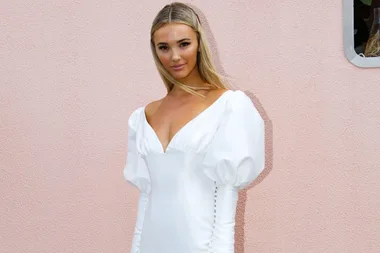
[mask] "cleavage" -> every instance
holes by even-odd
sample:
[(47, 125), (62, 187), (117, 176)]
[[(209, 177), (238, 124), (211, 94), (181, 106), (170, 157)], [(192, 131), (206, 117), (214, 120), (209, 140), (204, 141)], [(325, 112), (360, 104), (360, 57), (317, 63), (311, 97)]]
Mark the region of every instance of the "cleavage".
[(179, 104), (177, 103), (168, 103), (162, 102), (158, 107), (153, 116), (149, 118), (149, 123), (161, 145), (164, 152), (165, 152), (173, 138), (180, 133), (183, 128), (185, 127), (199, 115), (202, 111), (206, 109), (206, 105), (200, 102), (196, 104), (186, 103)]

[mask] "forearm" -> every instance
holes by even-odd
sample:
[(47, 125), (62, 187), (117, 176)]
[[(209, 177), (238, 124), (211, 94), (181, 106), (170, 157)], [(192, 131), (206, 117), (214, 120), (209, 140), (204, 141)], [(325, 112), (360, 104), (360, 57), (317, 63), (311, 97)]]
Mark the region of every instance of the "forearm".
[(136, 223), (134, 233), (132, 244), (131, 253), (139, 253), (141, 236), (143, 228), (144, 219), (145, 217), (146, 209), (148, 202), (148, 197), (147, 193), (141, 192), (140, 194), (138, 206), (138, 210), (136, 219)]
[(238, 189), (230, 185), (222, 185), (217, 188), (215, 200), (215, 211), (215, 225), (213, 230), (213, 234), (211, 242), (210, 247), (213, 253), (234, 253), (234, 240), (235, 222), (236, 206), (238, 198)]

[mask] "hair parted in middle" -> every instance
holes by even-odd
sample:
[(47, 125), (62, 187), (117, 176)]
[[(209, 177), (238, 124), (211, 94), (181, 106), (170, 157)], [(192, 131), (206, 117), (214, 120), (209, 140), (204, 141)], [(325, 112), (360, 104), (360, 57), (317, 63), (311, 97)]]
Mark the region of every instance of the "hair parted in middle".
[(189, 93), (203, 97), (205, 96), (193, 90), (177, 80), (164, 68), (157, 55), (153, 39), (154, 32), (165, 24), (174, 23), (179, 23), (187, 25), (195, 31), (198, 42), (197, 65), (201, 78), (205, 81), (211, 84), (212, 88), (218, 89), (219, 88), (227, 88), (228, 86), (223, 80), (224, 76), (216, 72), (212, 59), (208, 42), (200, 20), (195, 11), (189, 6), (183, 3), (177, 2), (173, 2), (173, 3), (165, 5), (157, 14), (153, 21), (150, 34), (150, 44), (155, 63), (161, 77), (169, 93), (175, 85)]

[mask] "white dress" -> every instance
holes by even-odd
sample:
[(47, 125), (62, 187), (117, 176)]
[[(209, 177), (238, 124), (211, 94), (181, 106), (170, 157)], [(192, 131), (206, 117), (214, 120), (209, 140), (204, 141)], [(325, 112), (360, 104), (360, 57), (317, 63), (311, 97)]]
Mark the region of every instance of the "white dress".
[(210, 106), (180, 129), (173, 137), (165, 151), (152, 127), (148, 123), (144, 112), (145, 106), (136, 109), (131, 115), (128, 121), (128, 149), (124, 174), (125, 179), (140, 190), (137, 218), (132, 245), (131, 253), (234, 253), (234, 233), (236, 208), (238, 197), (238, 192), (249, 184), (263, 171), (265, 162), (264, 133), (264, 122), (249, 97), (242, 91), (238, 90), (234, 91), (229, 90), (224, 93)]

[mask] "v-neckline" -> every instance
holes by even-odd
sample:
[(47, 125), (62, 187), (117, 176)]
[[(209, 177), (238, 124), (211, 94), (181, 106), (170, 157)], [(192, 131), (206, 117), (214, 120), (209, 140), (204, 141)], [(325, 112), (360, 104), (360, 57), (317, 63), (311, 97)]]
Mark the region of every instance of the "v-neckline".
[(189, 125), (207, 111), (211, 109), (214, 106), (228, 93), (233, 90), (228, 90), (222, 93), (213, 103), (203, 110), (198, 114), (182, 126), (173, 136), (169, 141), (168, 145), (167, 146), (165, 150), (157, 134), (153, 128), (149, 123), (147, 119), (145, 111), (146, 105), (142, 107), (142, 111), (144, 122), (148, 127), (152, 133), (155, 139), (158, 143), (160, 147), (163, 154), (167, 154), (167, 152), (171, 145), (174, 139)]

